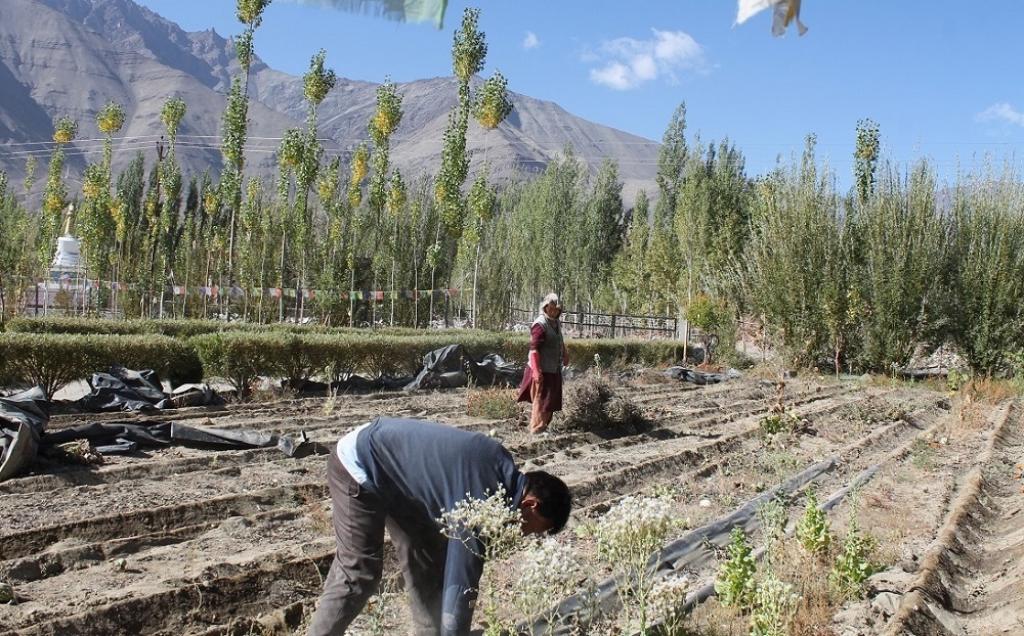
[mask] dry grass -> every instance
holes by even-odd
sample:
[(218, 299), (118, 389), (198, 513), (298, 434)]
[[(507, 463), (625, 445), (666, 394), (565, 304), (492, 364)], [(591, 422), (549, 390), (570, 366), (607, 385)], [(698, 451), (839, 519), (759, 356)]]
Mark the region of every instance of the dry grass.
[(518, 418), (520, 409), (516, 401), (517, 394), (515, 389), (495, 388), (485, 388), (483, 389), (470, 389), (466, 395), (466, 411), (469, 416), (497, 420), (513, 420)]
[(990, 404), (997, 404), (1016, 397), (1020, 394), (1014, 382), (1005, 379), (987, 378), (973, 378), (964, 385), (961, 391), (964, 396), (969, 396), (976, 402), (984, 402)]

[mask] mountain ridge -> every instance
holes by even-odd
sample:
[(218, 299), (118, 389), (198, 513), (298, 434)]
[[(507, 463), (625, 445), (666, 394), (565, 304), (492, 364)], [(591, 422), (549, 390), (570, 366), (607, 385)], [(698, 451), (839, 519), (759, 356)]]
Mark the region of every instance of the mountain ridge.
[[(158, 116), (165, 99), (177, 94), (189, 107), (179, 133), (182, 140), (178, 155), (187, 175), (220, 168), (219, 134), (227, 90), (238, 69), (233, 42), (212, 29), (190, 32), (132, 0), (5, 0), (0, 3), (0, 167), (16, 178), (23, 175), (25, 158), (36, 153), (40, 167), (50, 158), (45, 142), (52, 134), (52, 120), (67, 115), (79, 121), (79, 139), (96, 139), (95, 114), (110, 99), (124, 105), (128, 119), (115, 147), (115, 155), (122, 166), (139, 150), (151, 153), (163, 129)], [(515, 110), (496, 131), (486, 131), (471, 121), (467, 146), (475, 170), (486, 161), (495, 180), (519, 179), (523, 173), (537, 173), (568, 148), (594, 172), (606, 158), (617, 162), (627, 202), (642, 188), (653, 190), (658, 143), (577, 117), (552, 101), (511, 92)], [(398, 84), (406, 112), (392, 145), (392, 163), (408, 176), (429, 175), (439, 166), (442, 135), (457, 94), (454, 77), (437, 77)], [(247, 172), (272, 175), (276, 142), (288, 128), (304, 125), (306, 106), (302, 96), (302, 79), (274, 69), (256, 57), (249, 80), (250, 114)], [(347, 153), (367, 137), (366, 124), (375, 106), (376, 83), (338, 77), (338, 84), (318, 110), (319, 128), (328, 156)], [(80, 140), (67, 154), (70, 172), (83, 170), (87, 160), (98, 161), (98, 143)]]

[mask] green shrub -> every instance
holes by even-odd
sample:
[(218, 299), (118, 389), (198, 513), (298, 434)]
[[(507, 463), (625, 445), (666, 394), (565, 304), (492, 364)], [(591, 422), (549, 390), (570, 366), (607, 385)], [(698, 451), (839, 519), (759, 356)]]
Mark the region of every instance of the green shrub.
[(194, 336), (188, 340), (201, 362), (206, 376), (223, 378), (232, 384), (240, 394), (247, 395), (251, 390), (253, 384), (259, 376), (292, 377), (298, 364), (298, 336), (278, 333), (257, 334), (238, 332), (227, 332)]
[(73, 381), (86, 379), (94, 372), (107, 371), (113, 364), (132, 369), (151, 369), (175, 383), (198, 380), (202, 378), (202, 368), (192, 348), (179, 340), (160, 335), (130, 336), (118, 335), (9, 333), (0, 335), (0, 378), (11, 384), (41, 386), (50, 397), (65, 385)]
[[(671, 364), (682, 359), (683, 349), (682, 342), (674, 340), (606, 339), (569, 339), (566, 343), (571, 365), (578, 368), (589, 368), (595, 364), (595, 354), (605, 367), (609, 362), (617, 360), (627, 364), (635, 364), (647, 366), (659, 366)], [(514, 359), (525, 360), (529, 342), (524, 342), (521, 356)]]
[(37, 318), (15, 317), (7, 322), (7, 331), (13, 333), (66, 334), (134, 335), (155, 332), (145, 329), (144, 321), (132, 320), (126, 321), (73, 317), (41, 317)]
[(810, 490), (807, 495), (805, 503), (805, 511), (796, 528), (796, 536), (801, 544), (808, 552), (817, 556), (823, 556), (827, 554), (832, 541), (832, 537), (826, 515), (820, 508), (815, 490)]
[(865, 583), (868, 578), (880, 570), (878, 566), (870, 560), (876, 548), (876, 542), (873, 537), (860, 531), (855, 519), (852, 519), (840, 552), (831, 570), (829, 578), (834, 590), (843, 597), (849, 599), (863, 597)]
[(744, 609), (749, 609), (753, 601), (756, 588), (755, 577), (756, 567), (752, 554), (752, 549), (742, 528), (737, 526), (732, 529), (730, 544), (727, 548), (727, 559), (722, 565), (715, 583), (715, 590), (722, 605)]

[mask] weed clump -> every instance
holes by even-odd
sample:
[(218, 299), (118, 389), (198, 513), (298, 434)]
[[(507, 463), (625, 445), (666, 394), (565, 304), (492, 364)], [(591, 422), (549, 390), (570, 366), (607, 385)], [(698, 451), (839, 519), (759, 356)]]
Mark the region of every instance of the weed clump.
[(793, 592), (793, 586), (780, 580), (770, 568), (757, 584), (753, 597), (753, 609), (751, 615), (751, 636), (790, 636), (789, 627), (795, 612), (800, 597)]
[(879, 571), (879, 567), (870, 559), (877, 546), (874, 538), (860, 531), (855, 519), (851, 523), (839, 554), (831, 570), (829, 579), (834, 590), (843, 597), (849, 599), (862, 597), (867, 579), (874, 574)]
[(607, 429), (638, 429), (646, 425), (647, 421), (640, 407), (627, 398), (619, 395), (601, 378), (587, 378), (571, 385), (567, 392), (565, 414), (565, 424), (570, 427), (584, 430)]

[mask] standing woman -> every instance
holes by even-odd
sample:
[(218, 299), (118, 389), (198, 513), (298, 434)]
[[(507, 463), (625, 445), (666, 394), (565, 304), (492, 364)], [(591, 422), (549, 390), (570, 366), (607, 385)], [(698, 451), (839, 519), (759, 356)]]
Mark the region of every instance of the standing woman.
[(531, 327), (531, 339), (528, 364), (520, 389), (518, 402), (532, 402), (530, 429), (531, 433), (542, 433), (550, 423), (554, 412), (562, 410), (562, 367), (569, 362), (567, 350), (564, 343), (559, 318), (563, 310), (557, 294), (551, 293), (546, 296), (540, 305), (540, 314)]

